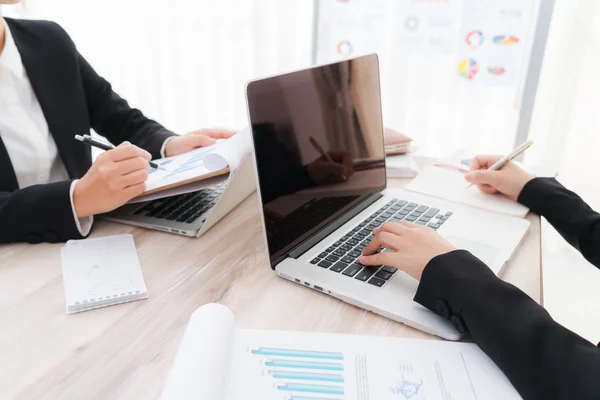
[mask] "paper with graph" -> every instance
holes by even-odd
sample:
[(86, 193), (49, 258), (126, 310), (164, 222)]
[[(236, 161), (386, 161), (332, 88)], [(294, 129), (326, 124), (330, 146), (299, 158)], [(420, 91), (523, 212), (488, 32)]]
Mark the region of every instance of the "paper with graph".
[[(250, 151), (250, 132), (246, 129), (226, 140), (219, 140), (215, 145), (204, 147), (183, 154), (154, 161), (165, 169), (151, 169), (146, 184), (145, 195), (178, 187), (234, 172), (239, 166), (244, 158)], [(195, 187), (191, 187), (188, 191), (199, 190)], [(177, 193), (168, 193), (172, 196)]]
[(216, 304), (209, 304), (200, 308), (192, 315), (161, 397), (165, 400), (209, 399), (222, 400), (260, 399), (265, 400), (443, 400), (457, 399), (468, 400), (493, 398), (520, 399), (519, 395), (496, 365), (474, 344), (408, 339), (297, 332), (248, 330), (234, 329), (234, 317), (226, 307)]

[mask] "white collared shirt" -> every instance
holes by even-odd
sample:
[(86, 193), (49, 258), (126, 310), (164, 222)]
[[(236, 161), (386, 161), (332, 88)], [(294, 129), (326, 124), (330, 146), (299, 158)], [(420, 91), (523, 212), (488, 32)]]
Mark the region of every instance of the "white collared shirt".
[[(20, 54), (7, 24), (0, 16), (0, 24), (5, 24), (5, 43), (4, 48), (0, 55), (0, 135), (10, 158), (20, 189), (37, 184), (46, 184), (61, 181), (68, 180), (69, 176), (57, 150), (56, 144), (51, 134), (40, 105), (25, 71)], [(80, 233), (85, 237), (89, 232), (93, 222), (93, 217), (77, 219), (73, 203), (73, 193), (77, 180), (71, 184), (70, 191), (71, 204), (75, 221)]]

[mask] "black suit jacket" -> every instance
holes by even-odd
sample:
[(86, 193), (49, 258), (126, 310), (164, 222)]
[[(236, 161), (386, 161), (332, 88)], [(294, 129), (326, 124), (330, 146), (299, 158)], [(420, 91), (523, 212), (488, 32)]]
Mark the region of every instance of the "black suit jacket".
[[(145, 117), (139, 110), (131, 108), (126, 101), (114, 92), (108, 82), (98, 75), (77, 50), (71, 39), (61, 27), (53, 22), (43, 21), (15, 20), (6, 18), (26, 71), (57, 147), (60, 156), (71, 179), (81, 178), (91, 166), (91, 148), (73, 139), (76, 134), (84, 134), (93, 129), (116, 145), (128, 141), (149, 151), (155, 159), (160, 157), (160, 149), (164, 141), (174, 134), (157, 123)], [(69, 191), (72, 180), (52, 184), (36, 185), (19, 189), (15, 173), (5, 147), (0, 137), (0, 243), (23, 241), (32, 243), (64, 241), (80, 237), (72, 214)]]
[[(425, 268), (415, 299), (419, 303), (452, 321), (460, 332), (469, 332), (475, 342), (500, 367), (522, 396), (526, 399), (600, 399), (600, 349), (554, 321), (546, 310), (517, 288), (496, 277), (487, 266), (468, 252), (459, 250), (434, 258)], [(595, 212), (575, 194), (567, 190), (554, 179), (536, 178), (526, 185), (519, 197), (519, 201), (547, 219), (567, 241), (579, 250), (595, 267), (600, 267), (600, 214)], [(600, 318), (597, 314), (590, 318)]]

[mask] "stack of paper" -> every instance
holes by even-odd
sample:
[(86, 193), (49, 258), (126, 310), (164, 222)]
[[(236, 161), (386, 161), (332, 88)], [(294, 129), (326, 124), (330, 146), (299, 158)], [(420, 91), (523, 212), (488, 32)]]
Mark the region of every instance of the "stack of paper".
[(397, 155), (386, 157), (386, 162), (387, 178), (413, 178), (419, 173), (419, 169), (414, 159), (411, 155)]

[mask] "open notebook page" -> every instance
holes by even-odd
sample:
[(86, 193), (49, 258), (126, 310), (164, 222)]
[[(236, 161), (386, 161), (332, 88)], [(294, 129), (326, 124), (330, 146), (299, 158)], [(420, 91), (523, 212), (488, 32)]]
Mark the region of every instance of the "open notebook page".
[(486, 194), (482, 192), (476, 187), (467, 188), (468, 183), (464, 178), (464, 173), (457, 170), (452, 170), (435, 166), (431, 166), (426, 169), (405, 188), (412, 191), (458, 203), (464, 204), (494, 212), (520, 217), (525, 217), (530, 209), (499, 194), (495, 195)]
[(376, 399), (380, 400), (419, 399), (441, 400), (454, 399), (470, 400), (491, 398), (520, 399), (519, 395), (496, 365), (474, 344), (438, 341), (285, 331), (237, 330), (233, 329), (233, 315), (224, 305), (209, 304), (198, 309), (192, 316), (164, 389), (162, 400), (178, 399), (244, 400), (248, 399), (275, 400), (305, 399), (358, 400)]

